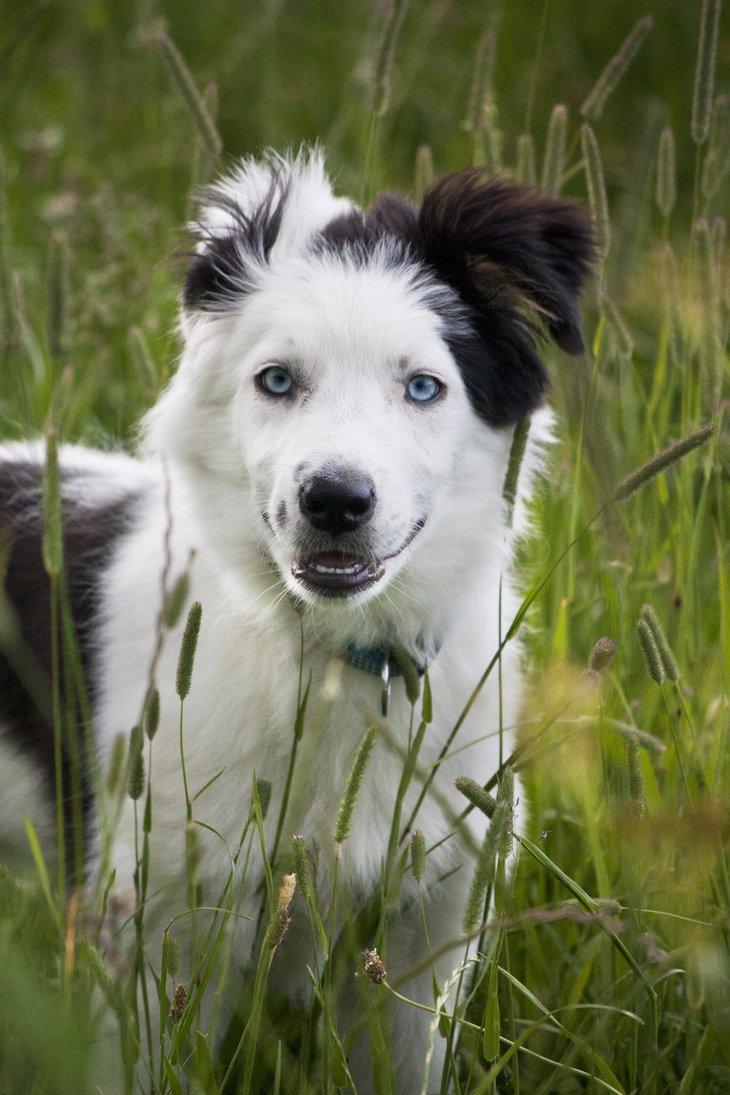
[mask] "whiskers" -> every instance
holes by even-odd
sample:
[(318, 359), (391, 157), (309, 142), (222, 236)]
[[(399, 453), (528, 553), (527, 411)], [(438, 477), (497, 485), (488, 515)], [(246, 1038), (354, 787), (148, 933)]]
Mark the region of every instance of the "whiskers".
[(261, 607), (271, 611), (275, 610), (286, 595), (288, 591), (283, 577), (279, 575), (274, 582), (261, 591), (251, 600), (241, 606), (244, 612), (249, 612), (261, 602), (264, 597), (276, 590), (277, 592), (272, 603), (268, 605), (264, 604)]

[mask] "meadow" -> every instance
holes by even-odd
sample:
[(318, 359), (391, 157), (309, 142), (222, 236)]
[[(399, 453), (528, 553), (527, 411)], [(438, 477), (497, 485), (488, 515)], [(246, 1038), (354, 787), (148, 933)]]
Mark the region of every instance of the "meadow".
[[(401, 0), (172, 4), (130, 0), (4, 1), (0, 45), (0, 438), (48, 437), (46, 565), (54, 568), (54, 438), (134, 451), (136, 423), (176, 367), (175, 324), (191, 191), (237, 155), (319, 139), (341, 190), (367, 201), (382, 186), (419, 196), (432, 176), (473, 163), (586, 201), (596, 221), (600, 263), (585, 299), (586, 354), (551, 359), (558, 438), (518, 562), (524, 609), (504, 640), (523, 639), (529, 686), (510, 767), (519, 775), (527, 808), (525, 829), (509, 840), (509, 807), (465, 781), (463, 806), (495, 812), (504, 838), (474, 856), (491, 910), (488, 929), (455, 908), (454, 938), (472, 932), (479, 940), (479, 960), (463, 971), (456, 998), (434, 985), (433, 1037), (447, 1039), (447, 1068), (423, 1089), (475, 1093), (730, 1092), (730, 918), (728, 708), (730, 625), (727, 410), (728, 265), (726, 243), (730, 141), (727, 76), (730, 45), (718, 0), (685, 5), (638, 2), (432, 0), (410, 5)], [(316, 1093), (348, 1088), (347, 1032), (337, 1028), (331, 996), (345, 983), (364, 996), (372, 1026), (379, 1092), (392, 1090), (385, 1006), (404, 991), (358, 951), (382, 929), (357, 909), (363, 939), (334, 947), (328, 901), (307, 878), (306, 847), (279, 848), (263, 904), (260, 955), (237, 1016), (220, 1040), (198, 1025), (199, 985), (227, 975), (227, 944), (243, 877), (221, 878), (221, 896), (191, 963), (178, 957), (172, 925), (157, 976), (164, 1052), (153, 1064), (135, 991), (139, 963), (116, 966), (98, 929), (109, 895), (102, 885), (87, 907), (41, 853), (29, 827), (27, 848), (0, 847), (0, 1092), (76, 1095), (97, 1090), (99, 1029), (114, 1025), (124, 1064), (103, 1091)], [(305, 918), (329, 955), (304, 1013), (284, 1012), (266, 992), (269, 965), (286, 960), (285, 919)], [(267, 788), (242, 788), (243, 856), (266, 854)], [(417, 836), (398, 844), (384, 888), (409, 869), (429, 885), (428, 850)], [(111, 792), (137, 796), (141, 830), (146, 825), (144, 772), (123, 759)], [(356, 781), (342, 773), (343, 808), (357, 825)], [(13, 615), (0, 597), (0, 649), (14, 642)], [(428, 688), (413, 696), (415, 725), (429, 723)], [(289, 872), (298, 874), (294, 903), (278, 887)], [(413, 754), (404, 761), (408, 779), (426, 779)], [(307, 732), (304, 695), (292, 731)], [(139, 729), (131, 735), (131, 758), (142, 752)]]

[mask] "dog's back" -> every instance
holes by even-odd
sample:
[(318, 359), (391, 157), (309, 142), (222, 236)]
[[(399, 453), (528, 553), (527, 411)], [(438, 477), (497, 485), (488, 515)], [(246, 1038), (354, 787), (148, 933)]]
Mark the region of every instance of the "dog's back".
[[(77, 447), (62, 449), (61, 488), (63, 511), (64, 576), (54, 623), (51, 584), (43, 560), (43, 446), (17, 443), (0, 447), (0, 792), (4, 803), (0, 831), (0, 845), (22, 841), (22, 819), (29, 815), (43, 838), (53, 831), (52, 808), (55, 790), (52, 682), (55, 657), (59, 660), (61, 681), (73, 653), (62, 639), (64, 601), (73, 618), (76, 643), (85, 686), (93, 687), (94, 644), (93, 637), (100, 581), (118, 538), (126, 528), (143, 489), (144, 475), (141, 465), (125, 456), (99, 453)], [(78, 682), (74, 689), (64, 689), (60, 698), (60, 716), (66, 724), (62, 745), (64, 807), (68, 807), (72, 794), (71, 774), (74, 730), (81, 726)], [(81, 791), (82, 819), (87, 819), (89, 802), (82, 743), (79, 739), (78, 775)], [(72, 818), (66, 809), (68, 831)]]

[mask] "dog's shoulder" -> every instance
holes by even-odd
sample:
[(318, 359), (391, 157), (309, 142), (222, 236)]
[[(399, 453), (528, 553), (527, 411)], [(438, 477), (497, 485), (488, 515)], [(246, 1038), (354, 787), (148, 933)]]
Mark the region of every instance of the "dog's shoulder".
[[(143, 464), (123, 454), (109, 454), (77, 446), (63, 446), (60, 453), (59, 470), (65, 569), (71, 590), (102, 565), (115, 541), (129, 524), (150, 480)], [(37, 602), (39, 592), (46, 602), (47, 577), (43, 563), (42, 548), (44, 519), (43, 489), (45, 456), (42, 443), (18, 443), (0, 445), (0, 542), (2, 546), (5, 595), (22, 611), (24, 619)]]
[[(0, 643), (0, 723), (16, 748), (31, 756), (53, 786), (53, 736), (47, 700), (53, 665), (52, 590), (43, 555), (44, 505), (44, 446), (38, 442), (0, 445), (0, 609), (4, 642)], [(77, 446), (63, 446), (60, 451), (59, 470), (62, 517), (64, 581), (82, 663), (89, 678), (93, 660), (93, 626), (98, 609), (100, 579), (124, 531), (131, 526), (150, 479), (144, 465), (122, 454), (107, 454)]]

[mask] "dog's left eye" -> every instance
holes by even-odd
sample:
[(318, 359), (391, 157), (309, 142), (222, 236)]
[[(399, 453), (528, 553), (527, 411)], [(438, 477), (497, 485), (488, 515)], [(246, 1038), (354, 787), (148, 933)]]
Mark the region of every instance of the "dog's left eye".
[(406, 386), (406, 398), (410, 401), (420, 403), (427, 403), (433, 401), (440, 393), (442, 389), (441, 383), (434, 377), (427, 374), (418, 374), (410, 379)]
[(274, 396), (283, 396), (287, 395), (291, 392), (294, 385), (293, 379), (289, 372), (281, 366), (277, 365), (266, 367), (257, 377), (257, 381), (261, 389), (268, 394)]

